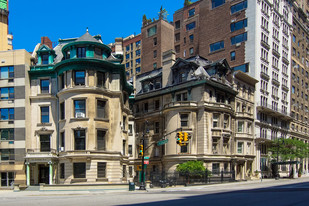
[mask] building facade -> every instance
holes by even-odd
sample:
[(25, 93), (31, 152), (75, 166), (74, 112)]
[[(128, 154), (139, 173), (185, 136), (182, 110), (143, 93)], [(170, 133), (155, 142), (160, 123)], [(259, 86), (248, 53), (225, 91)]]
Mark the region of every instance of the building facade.
[(50, 184), (63, 184), (86, 183), (96, 184), (117, 183), (125, 183), (133, 178), (127, 174), (133, 173), (133, 168), (130, 164), (129, 146), (130, 142), (128, 136), (128, 123), (131, 117), (128, 100), (133, 88), (126, 83), (125, 71), (120, 59), (115, 58), (111, 53), (111, 49), (103, 44), (99, 35), (93, 37), (87, 32), (78, 39), (67, 39), (59, 40), (59, 44), (55, 48), (51, 48), (43, 44), (37, 49), (37, 64), (30, 69), (31, 99), (31, 133), (28, 139), (26, 162), (27, 185), (33, 185), (41, 183)]
[[(162, 69), (152, 71), (139, 76), (137, 83), (137, 93), (135, 97), (134, 108), (137, 145), (145, 140), (145, 148), (150, 148), (143, 153), (150, 158), (146, 173), (174, 173), (177, 165), (189, 160), (198, 160), (203, 161), (204, 165), (215, 174), (221, 171), (235, 171), (237, 179), (248, 179), (255, 168), (254, 119), (254, 93), (256, 80), (242, 72), (233, 75), (225, 59), (213, 62), (198, 56), (184, 60), (180, 58), (174, 63), (174, 51), (169, 51), (163, 56), (168, 56)], [(187, 132), (192, 137), (184, 147), (177, 144), (177, 132)], [(157, 142), (166, 140), (166, 144), (158, 145)]]
[[(293, 120), (290, 125), (290, 129), (291, 137), (299, 139), (307, 143), (309, 142), (309, 136), (308, 117), (309, 119), (308, 101), (309, 89), (308, 85), (309, 59), (309, 28), (308, 17), (305, 13), (306, 9), (304, 4), (294, 2), (293, 7), (293, 29), (291, 45), (291, 49), (292, 53), (291, 58), (291, 100), (290, 98), (291, 106), (291, 113)], [(308, 159), (304, 159), (301, 165), (303, 173), (308, 173)]]
[(226, 58), (232, 69), (242, 71), (259, 81), (255, 91), (256, 113), (257, 122), (255, 128), (255, 134), (260, 145), (258, 151), (258, 156), (261, 158), (263, 170), (267, 160), (267, 144), (268, 140), (274, 140), (281, 137), (285, 138), (289, 137), (288, 128), (292, 119), (290, 113), (290, 91), (289, 87), (290, 83), (291, 50), (290, 46), (293, 27), (292, 26), (292, 1), (250, 1), (246, 0), (232, 1), (210, 0), (201, 0), (179, 10), (175, 12), (174, 16), (175, 36), (175, 46), (176, 56), (181, 58), (185, 56), (198, 54), (211, 59), (215, 59)]
[(13, 49), (12, 45), (13, 35), (11, 34), (9, 34), (9, 26), (8, 28), (9, 20), (9, 15), (8, 4), (8, 0), (0, 0), (0, 51), (12, 50)]
[(0, 187), (11, 187), (13, 183), (18, 184), (25, 184), (26, 177), (25, 174), (25, 167), (24, 162), (26, 143), (26, 136), (29, 135), (28, 125), (30, 118), (29, 114), (30, 108), (29, 98), (30, 91), (30, 87), (28, 79), (28, 71), (30, 70), (31, 62), (31, 56), (26, 50), (15, 50), (13, 51), (4, 51), (0, 52), (0, 57), (1, 61), (0, 66), (1, 73), (0, 88), (0, 111), (1, 115), (0, 134), (1, 137), (0, 142), (0, 154), (1, 158), (0, 163), (0, 168), (1, 180)]

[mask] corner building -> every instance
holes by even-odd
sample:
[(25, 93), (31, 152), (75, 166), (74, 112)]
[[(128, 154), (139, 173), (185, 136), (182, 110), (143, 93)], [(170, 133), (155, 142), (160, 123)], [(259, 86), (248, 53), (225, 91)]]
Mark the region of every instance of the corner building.
[[(175, 62), (174, 51), (168, 51), (163, 54), (164, 67), (138, 76), (134, 106), (135, 122), (137, 136), (136, 140), (138, 144), (144, 140), (145, 148), (150, 148), (143, 153), (150, 158), (146, 173), (150, 179), (159, 174), (165, 173), (173, 175), (178, 164), (191, 160), (198, 160), (203, 162), (205, 167), (212, 171), (212, 175), (217, 175), (222, 171), (234, 173), (236, 179), (247, 179), (251, 177), (252, 171), (256, 170), (256, 153), (254, 135), (254, 93), (256, 80), (240, 71), (233, 74), (225, 58), (214, 62), (198, 56), (185, 59), (180, 58)], [(192, 137), (184, 147), (177, 144), (177, 132), (187, 132)], [(165, 144), (156, 144), (164, 139)], [(141, 159), (137, 159), (136, 164), (140, 163)]]
[(129, 166), (128, 143), (128, 123), (130, 115), (128, 100), (129, 95), (134, 90), (126, 83), (124, 66), (120, 64), (121, 60), (114, 57), (111, 53), (110, 48), (103, 44), (100, 36), (92, 36), (87, 32), (78, 39), (69, 39), (59, 40), (59, 44), (54, 49), (42, 44), (37, 51), (37, 64), (31, 68), (30, 74), (31, 84), (31, 133), (29, 137), (26, 158), (27, 185), (43, 183), (48, 184), (62, 184), (85, 183), (98, 184), (111, 183), (126, 183), (130, 177), (127, 171), (132, 170)]

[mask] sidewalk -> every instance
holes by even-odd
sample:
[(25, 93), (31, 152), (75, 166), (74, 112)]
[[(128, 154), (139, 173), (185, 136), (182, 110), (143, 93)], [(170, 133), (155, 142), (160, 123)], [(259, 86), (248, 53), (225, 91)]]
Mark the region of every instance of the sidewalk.
[(210, 184), (205, 185), (187, 186), (187, 187), (179, 185), (179, 186), (163, 188), (149, 188), (145, 190), (138, 190), (138, 187), (136, 187), (135, 191), (129, 191), (129, 185), (127, 190), (122, 189), (118, 189), (102, 190), (99, 189), (95, 190), (84, 190), (50, 191), (21, 191), (15, 192), (12, 190), (0, 190), (0, 196), (12, 197), (25, 196), (54, 196), (77, 195), (85, 195), (96, 194), (129, 193), (145, 193), (157, 192), (180, 191), (187, 191), (191, 189), (209, 189), (214, 188), (218, 189), (222, 188), (222, 189), (238, 185), (240, 187), (248, 185), (260, 185), (260, 187), (264, 187), (276, 183), (275, 185), (277, 186), (294, 183), (309, 182), (309, 176), (305, 176), (297, 179), (281, 179), (277, 180), (273, 179), (263, 179), (262, 181), (259, 179), (247, 181), (235, 182), (226, 183)]

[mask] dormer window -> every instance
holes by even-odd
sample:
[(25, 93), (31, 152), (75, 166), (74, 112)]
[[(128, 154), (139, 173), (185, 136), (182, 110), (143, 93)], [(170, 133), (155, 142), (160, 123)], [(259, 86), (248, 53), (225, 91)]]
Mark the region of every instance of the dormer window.
[(85, 58), (86, 56), (86, 48), (84, 47), (78, 47), (77, 50), (77, 58)]
[(42, 64), (49, 64), (49, 55), (47, 54), (43, 54), (42, 57)]

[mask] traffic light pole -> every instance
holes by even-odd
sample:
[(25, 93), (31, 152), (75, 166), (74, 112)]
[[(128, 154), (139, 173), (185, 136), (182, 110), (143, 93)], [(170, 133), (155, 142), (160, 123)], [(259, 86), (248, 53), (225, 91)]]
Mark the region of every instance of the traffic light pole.
[(145, 139), (144, 139), (145, 137), (143, 133), (142, 145), (143, 145), (142, 161), (142, 167), (141, 180), (141, 184), (139, 188), (139, 190), (146, 190), (145, 186), (145, 182), (144, 167), (144, 157), (145, 151), (144, 153), (145, 149), (144, 151), (145, 145), (144, 146)]

